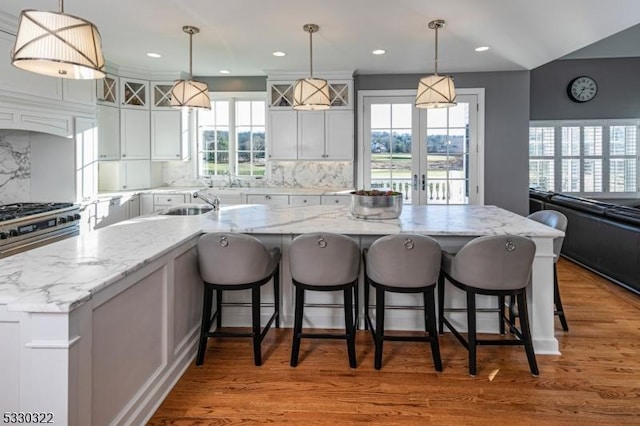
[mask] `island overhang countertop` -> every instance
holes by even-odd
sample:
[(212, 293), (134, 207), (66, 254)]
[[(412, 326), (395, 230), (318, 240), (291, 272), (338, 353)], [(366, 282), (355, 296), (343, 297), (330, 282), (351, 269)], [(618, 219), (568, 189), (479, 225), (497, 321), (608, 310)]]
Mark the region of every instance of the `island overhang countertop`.
[(35, 249), (0, 260), (0, 305), (6, 305), (9, 311), (44, 312), (70, 312), (100, 290), (121, 279), (203, 232), (225, 232), (292, 235), (314, 232), (331, 232), (357, 236), (415, 233), (439, 237), (467, 237), (510, 234), (544, 238), (556, 238), (564, 233), (495, 206), (458, 205), (448, 206), (404, 206), (402, 214), (398, 219), (380, 220), (362, 220), (351, 217), (348, 206), (322, 205), (309, 206), (241, 205), (222, 206), (221, 211), (193, 216), (172, 216), (157, 214), (135, 218), (100, 230)]

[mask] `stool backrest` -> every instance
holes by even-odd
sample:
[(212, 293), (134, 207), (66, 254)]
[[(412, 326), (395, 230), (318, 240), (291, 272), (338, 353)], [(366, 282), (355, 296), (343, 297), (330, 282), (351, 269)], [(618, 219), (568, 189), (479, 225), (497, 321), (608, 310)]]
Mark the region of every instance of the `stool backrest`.
[(534, 242), (526, 237), (511, 235), (502, 236), (489, 236), (476, 238), (467, 243), (453, 258), (451, 268), (451, 275), (456, 279), (464, 284), (477, 288), (495, 290), (507, 290), (524, 288), (529, 281), (536, 248)]
[[(528, 218), (530, 219), (561, 231), (565, 233), (568, 225), (568, 219), (563, 213), (553, 210), (540, 210), (529, 215)], [(564, 236), (555, 238), (553, 242), (553, 248), (555, 257), (554, 262), (558, 261), (564, 240)]]
[(302, 284), (321, 286), (332, 286), (350, 283), (358, 279), (360, 263), (360, 250), (355, 241), (344, 235), (329, 233), (310, 233), (300, 235), (293, 240), (290, 246), (290, 253), (289, 257), (291, 277)]
[(226, 285), (247, 284), (262, 280), (272, 272), (272, 257), (267, 249), (257, 238), (245, 234), (223, 233), (209, 233), (203, 235), (198, 241), (197, 245), (200, 273), (203, 280), (208, 283)]
[(395, 287), (412, 288), (425, 287), (436, 283), (439, 276), (442, 252), (440, 245), (436, 240), (428, 236), (412, 234), (397, 234), (379, 238), (371, 245), (366, 255), (367, 273), (370, 279), (377, 283)]

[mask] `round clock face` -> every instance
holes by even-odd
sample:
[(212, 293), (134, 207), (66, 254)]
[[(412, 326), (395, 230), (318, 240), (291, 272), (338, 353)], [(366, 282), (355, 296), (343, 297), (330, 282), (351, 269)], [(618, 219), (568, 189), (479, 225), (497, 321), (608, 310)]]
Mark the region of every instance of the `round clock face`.
[(567, 88), (567, 93), (570, 99), (575, 102), (585, 102), (589, 101), (595, 97), (597, 93), (598, 88), (595, 80), (589, 77), (585, 76), (581, 76), (571, 80)]

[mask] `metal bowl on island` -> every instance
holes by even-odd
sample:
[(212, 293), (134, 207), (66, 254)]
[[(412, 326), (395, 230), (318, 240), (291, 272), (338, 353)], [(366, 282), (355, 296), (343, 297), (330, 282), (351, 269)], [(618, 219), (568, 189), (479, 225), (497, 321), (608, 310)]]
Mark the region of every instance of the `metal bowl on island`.
[(350, 205), (350, 212), (352, 216), (361, 219), (371, 220), (394, 219), (399, 217), (402, 211), (403, 199), (402, 193), (394, 191), (368, 190), (357, 190), (350, 193), (351, 198)]

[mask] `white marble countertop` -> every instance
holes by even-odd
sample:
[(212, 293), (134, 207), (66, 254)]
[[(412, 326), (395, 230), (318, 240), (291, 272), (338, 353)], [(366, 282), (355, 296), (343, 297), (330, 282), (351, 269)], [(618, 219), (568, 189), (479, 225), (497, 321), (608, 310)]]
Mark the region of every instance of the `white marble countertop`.
[(157, 214), (135, 218), (105, 228), (12, 256), (0, 260), (0, 304), (6, 304), (10, 311), (45, 312), (69, 312), (90, 298), (93, 294), (128, 275), (203, 232), (242, 232), (256, 234), (297, 234), (322, 231), (356, 235), (382, 235), (400, 233), (417, 233), (435, 236), (470, 236), (512, 234), (551, 238), (563, 235), (561, 232), (494, 206), (404, 206), (401, 218), (386, 220), (362, 220), (351, 217), (348, 206), (325, 205), (313, 206), (231, 205), (222, 207), (220, 212), (194, 216), (169, 216)]
[(225, 194), (276, 194), (299, 195), (348, 195), (353, 189), (329, 188), (312, 188), (290, 187), (211, 187), (204, 186), (189, 187), (159, 187), (147, 189), (115, 192), (103, 192), (99, 193), (96, 200), (91, 200), (87, 203), (95, 202), (101, 199), (115, 198), (125, 196), (130, 196), (142, 193), (164, 194), (185, 193), (192, 194), (199, 191), (203, 192)]

